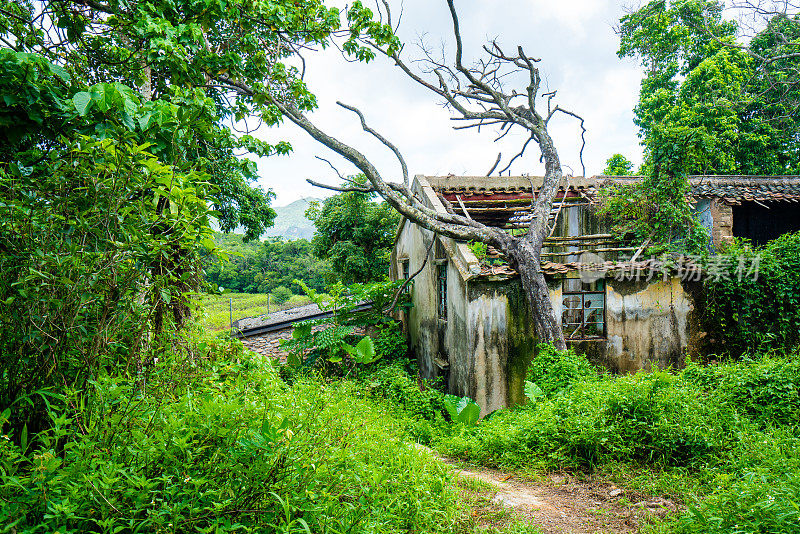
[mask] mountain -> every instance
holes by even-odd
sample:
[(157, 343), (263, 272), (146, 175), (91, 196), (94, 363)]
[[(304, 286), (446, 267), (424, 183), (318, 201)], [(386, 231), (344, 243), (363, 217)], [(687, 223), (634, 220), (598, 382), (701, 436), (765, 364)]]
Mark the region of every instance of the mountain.
[(319, 199), (309, 197), (300, 199), (282, 207), (272, 207), (277, 214), (274, 225), (266, 230), (264, 237), (271, 237), (282, 236), (284, 239), (291, 240), (302, 238), (311, 239), (315, 231), (314, 224), (305, 217), (305, 213), (311, 202), (318, 201)]

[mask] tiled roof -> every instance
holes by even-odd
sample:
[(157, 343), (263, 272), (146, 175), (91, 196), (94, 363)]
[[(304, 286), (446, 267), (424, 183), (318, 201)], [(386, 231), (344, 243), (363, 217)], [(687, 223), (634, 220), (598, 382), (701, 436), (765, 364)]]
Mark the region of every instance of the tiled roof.
[(756, 201), (760, 202), (781, 201), (800, 202), (800, 177), (796, 176), (697, 176), (690, 179), (693, 196), (700, 198), (721, 198), (731, 204), (739, 204), (744, 201)]
[[(577, 262), (560, 263), (545, 260), (541, 262), (541, 270), (546, 275), (565, 275), (569, 273), (584, 270), (615, 274), (620, 273), (654, 273), (652, 277), (657, 277), (666, 270), (671, 273), (680, 272), (698, 272), (702, 269), (693, 259), (686, 257), (675, 257), (668, 265), (663, 262), (653, 258), (636, 261), (605, 261), (601, 263), (588, 265)], [(504, 261), (504, 256), (497, 250), (490, 246), (486, 255), (488, 260), (500, 260), (500, 262), (482, 263), (480, 276), (484, 277), (493, 276), (515, 276), (519, 274)]]
[[(756, 201), (760, 202), (781, 201), (800, 202), (800, 176), (743, 176), (699, 175), (690, 177), (691, 193), (695, 198), (720, 198), (731, 204), (739, 204), (744, 201)], [(449, 200), (457, 196), (468, 205), (483, 202), (502, 201), (509, 202), (531, 200), (531, 186), (515, 185), (495, 188), (490, 177), (476, 180), (474, 185), (442, 186), (434, 188)], [(600, 188), (617, 184), (626, 184), (639, 182), (643, 177), (633, 176), (623, 177), (597, 176), (587, 179), (578, 179), (579, 185), (570, 184), (565, 196), (594, 200)], [(557, 198), (563, 198), (565, 188), (561, 185)]]
[[(660, 278), (666, 272), (672, 275), (678, 273), (693, 273), (700, 277), (703, 268), (691, 260), (678, 260), (668, 265), (655, 259), (648, 259), (640, 261), (608, 261), (593, 265), (582, 264), (578, 262), (560, 263), (545, 261), (541, 261), (541, 271), (548, 276), (562, 276), (581, 271), (601, 272), (605, 276), (615, 276), (620, 274), (637, 275), (642, 279)], [(506, 264), (498, 265), (492, 265), (482, 264), (480, 276), (485, 277), (497, 276), (510, 277), (517, 276), (517, 272)]]

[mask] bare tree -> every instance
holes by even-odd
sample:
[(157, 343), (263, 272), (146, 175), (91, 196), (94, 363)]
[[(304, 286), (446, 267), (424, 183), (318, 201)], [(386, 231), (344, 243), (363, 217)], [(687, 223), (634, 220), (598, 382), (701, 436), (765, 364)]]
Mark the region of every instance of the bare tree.
[[(543, 183), (534, 196), (531, 221), (524, 235), (512, 235), (502, 229), (485, 225), (470, 218), (464, 209), (461, 215), (449, 206), (445, 214), (426, 205), (411, 191), (407, 166), (400, 151), (385, 137), (370, 127), (361, 111), (342, 102), (337, 104), (357, 115), (364, 130), (376, 138), (395, 154), (402, 171), (403, 183), (389, 182), (364, 154), (316, 126), (286, 94), (275, 97), (273, 103), (286, 117), (316, 140), (349, 161), (367, 177), (366, 184), (350, 183), (342, 187), (330, 186), (311, 181), (315, 185), (339, 191), (376, 192), (407, 219), (434, 233), (461, 241), (478, 241), (491, 245), (504, 253), (519, 274), (535, 321), (535, 331), (539, 339), (563, 349), (566, 345), (549, 297), (548, 287), (540, 266), (541, 247), (550, 230), (550, 215), (553, 202), (563, 177), (562, 166), (555, 144), (548, 130), (551, 120), (560, 113), (579, 120), (582, 131), (586, 131), (581, 117), (554, 104), (555, 92), (541, 92), (540, 60), (525, 53), (520, 45), (514, 53), (508, 53), (494, 40), (483, 46), (481, 59), (470, 66), (464, 65), (462, 36), (454, 0), (446, 0), (452, 19), (456, 49), (452, 64), (436, 60), (428, 53), (423, 61), (427, 68), (417, 73), (401, 56), (401, 50), (383, 46), (364, 35), (362, 42), (388, 57), (410, 78), (442, 99), (459, 123), (456, 129), (498, 126), (501, 139), (514, 127), (527, 132), (527, 138), (520, 150), (507, 163), (501, 172), (508, 170), (512, 163), (523, 156), (531, 141), (538, 145), (545, 168)], [(505, 80), (513, 73), (522, 73), (527, 85), (520, 91), (506, 88)], [(246, 93), (253, 89), (229, 79), (217, 77), (219, 81)], [(389, 28), (393, 26), (387, 0), (382, 0), (386, 12), (382, 14)], [(499, 166), (501, 159), (499, 155), (489, 174)]]

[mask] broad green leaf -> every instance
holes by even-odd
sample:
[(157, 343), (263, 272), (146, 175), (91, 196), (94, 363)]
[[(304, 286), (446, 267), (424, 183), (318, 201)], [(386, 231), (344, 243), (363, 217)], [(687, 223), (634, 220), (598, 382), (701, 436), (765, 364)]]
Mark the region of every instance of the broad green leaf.
[(311, 325), (306, 323), (304, 324), (300, 324), (295, 326), (292, 334), (293, 339), (297, 340), (307, 338), (311, 333)]
[(90, 93), (83, 91), (75, 94), (72, 99), (78, 113), (82, 116), (86, 116), (91, 105), (92, 99)]
[(472, 426), (476, 424), (479, 419), (480, 415), (480, 408), (475, 402), (471, 401), (461, 410), (458, 416), (458, 422), (468, 426)]
[(532, 401), (532, 402), (536, 402), (540, 398), (544, 397), (544, 393), (538, 385), (533, 382), (529, 381), (525, 381), (524, 390), (526, 397)]

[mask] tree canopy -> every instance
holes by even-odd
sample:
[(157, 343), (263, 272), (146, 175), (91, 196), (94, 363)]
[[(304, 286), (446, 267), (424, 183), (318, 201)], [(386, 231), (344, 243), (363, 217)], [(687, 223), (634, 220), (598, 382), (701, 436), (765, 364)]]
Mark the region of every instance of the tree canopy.
[[(339, 24), (339, 11), (314, 0), (119, 1), (0, 0), (0, 191), (0, 330), (0, 404), (10, 406), (21, 392), (85, 387), (99, 372), (115, 370), (142, 372), (163, 347), (175, 346), (175, 330), (184, 323), (188, 312), (187, 294), (202, 284), (202, 256), (216, 253), (211, 231), (212, 217), (227, 231), (242, 226), (248, 239), (257, 237), (272, 222), (271, 194), (255, 186), (256, 164), (245, 157), (289, 153), (288, 143), (269, 144), (248, 135), (246, 119), (252, 114), (273, 125), (281, 119), (273, 100), (280, 97), (304, 109), (314, 108), (315, 100), (302, 81), (302, 70), (288, 65), (303, 47), (323, 43)], [(258, 90), (245, 96), (230, 87), (244, 81)], [(27, 408), (20, 404), (11, 424), (23, 427)], [(37, 398), (32, 413), (42, 414), (43, 402)], [(31, 430), (44, 420), (33, 416)]]
[(623, 154), (613, 154), (606, 162), (606, 168), (603, 172), (603, 175), (610, 176), (626, 176), (631, 174), (634, 166)]
[(688, 174), (787, 174), (800, 172), (797, 108), (800, 103), (798, 58), (795, 54), (800, 40), (800, 18), (790, 12), (757, 13), (753, 4), (742, 15), (760, 17), (761, 24), (753, 35), (743, 35), (749, 26), (723, 17), (724, 4), (716, 0), (653, 0), (621, 19), (619, 57), (638, 57), (645, 70), (639, 102), (634, 111), (645, 151), (645, 167), (669, 165)]
[(344, 283), (364, 283), (379, 280), (388, 275), (389, 260), (399, 217), (396, 211), (385, 202), (376, 203), (373, 199), (375, 194), (354, 191), (339, 194), (313, 204), (306, 213), (307, 217), (315, 223), (316, 231), (312, 240), (314, 255), (330, 263), (333, 278)]
[(295, 279), (302, 280), (308, 287), (321, 292), (325, 287), (329, 271), (327, 263), (314, 257), (311, 243), (304, 239), (285, 241), (279, 238), (273, 238), (262, 241), (243, 242), (242, 236), (237, 234), (223, 234), (217, 233), (214, 237), (217, 247), (229, 253), (229, 262), (220, 262), (213, 258), (208, 258), (205, 266), (206, 280), (225, 289), (241, 292), (254, 293), (270, 293), (282, 286), (300, 293), (301, 289), (293, 283)]

